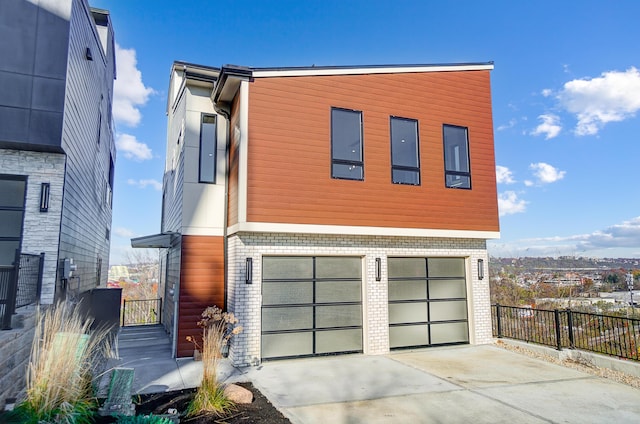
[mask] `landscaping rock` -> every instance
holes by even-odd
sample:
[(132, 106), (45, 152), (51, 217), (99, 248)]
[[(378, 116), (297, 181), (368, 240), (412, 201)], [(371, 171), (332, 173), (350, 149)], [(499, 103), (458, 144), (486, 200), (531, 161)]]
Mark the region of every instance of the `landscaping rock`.
[(252, 392), (242, 387), (235, 384), (230, 384), (224, 388), (224, 393), (227, 398), (233, 402), (239, 404), (250, 404), (253, 400), (253, 396)]

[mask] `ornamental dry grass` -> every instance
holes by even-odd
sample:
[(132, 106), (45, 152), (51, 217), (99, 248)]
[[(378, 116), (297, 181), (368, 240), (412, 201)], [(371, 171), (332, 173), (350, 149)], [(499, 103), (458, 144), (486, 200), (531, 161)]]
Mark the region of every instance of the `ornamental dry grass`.
[(188, 336), (188, 340), (193, 342), (201, 349), (203, 368), (203, 378), (202, 383), (198, 388), (193, 400), (190, 404), (186, 416), (194, 416), (206, 413), (211, 413), (221, 416), (234, 408), (233, 402), (227, 399), (224, 393), (224, 386), (218, 380), (218, 365), (223, 356), (224, 349), (232, 337), (242, 332), (242, 327), (238, 324), (238, 320), (233, 313), (223, 312), (216, 305), (205, 309), (198, 324), (203, 329), (202, 346), (198, 346), (193, 338)]
[(92, 381), (98, 366), (109, 350), (109, 329), (91, 331), (92, 320), (84, 317), (77, 306), (68, 301), (61, 301), (43, 311), (39, 310), (37, 323), (28, 366), (26, 397), (18, 406), (12, 415), (14, 422), (29, 423), (83, 423), (92, 421), (95, 404)]

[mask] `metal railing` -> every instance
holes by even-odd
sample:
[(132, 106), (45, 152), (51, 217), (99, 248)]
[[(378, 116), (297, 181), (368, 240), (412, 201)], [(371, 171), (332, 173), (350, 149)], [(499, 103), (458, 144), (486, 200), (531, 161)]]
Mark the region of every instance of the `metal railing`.
[(162, 301), (161, 297), (156, 299), (132, 300), (123, 299), (122, 312), (121, 320), (122, 326), (151, 325), (160, 323), (162, 305)]
[(12, 266), (6, 266), (0, 267), (0, 325), (2, 330), (6, 330), (11, 329), (11, 318), (17, 308), (38, 302), (40, 297), (42, 284), (44, 261), (45, 254), (27, 254), (16, 251), (15, 259)]
[(493, 305), (492, 310), (492, 319), (493, 335), (497, 337), (503, 337), (550, 346), (560, 350), (564, 348), (579, 349), (633, 360), (640, 361), (640, 319), (588, 313), (573, 311), (569, 309), (563, 310), (549, 310)]

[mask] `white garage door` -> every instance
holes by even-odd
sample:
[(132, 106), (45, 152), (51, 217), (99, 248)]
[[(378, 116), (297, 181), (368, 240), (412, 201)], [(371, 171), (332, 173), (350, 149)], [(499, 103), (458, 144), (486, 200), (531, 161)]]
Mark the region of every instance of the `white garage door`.
[(389, 299), (390, 345), (392, 349), (450, 344), (469, 343), (468, 328), (465, 271), (465, 260), (461, 258), (388, 258)]
[(360, 257), (263, 257), (262, 270), (262, 359), (295, 357), (357, 352), (363, 352), (362, 331), (362, 261)]

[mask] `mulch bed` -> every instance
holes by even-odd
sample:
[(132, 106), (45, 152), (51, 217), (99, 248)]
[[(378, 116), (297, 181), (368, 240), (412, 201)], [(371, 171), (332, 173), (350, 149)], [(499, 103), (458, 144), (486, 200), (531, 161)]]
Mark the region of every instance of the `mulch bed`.
[[(180, 417), (180, 423), (191, 424), (217, 423), (222, 424), (290, 424), (289, 420), (274, 407), (265, 396), (250, 383), (236, 383), (249, 390), (253, 393), (254, 399), (251, 404), (239, 404), (226, 416), (206, 415), (190, 418)], [(180, 413), (184, 412), (189, 402), (195, 393), (195, 389), (136, 396), (134, 400), (137, 415), (157, 415), (166, 414), (169, 408), (174, 408)], [(113, 417), (102, 417), (95, 422), (99, 424), (114, 423)]]

